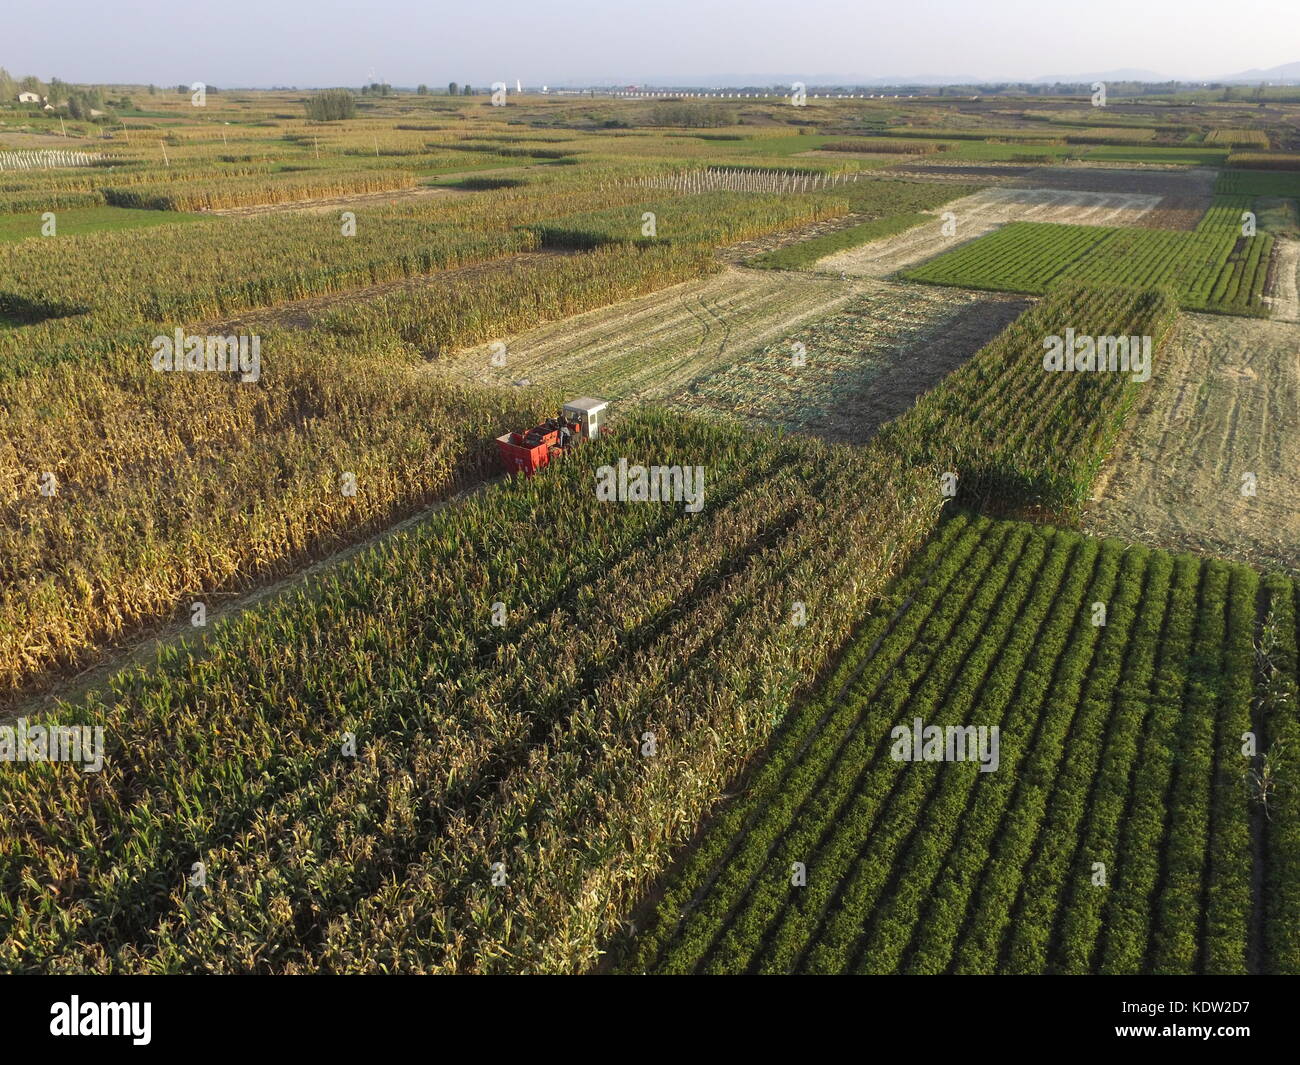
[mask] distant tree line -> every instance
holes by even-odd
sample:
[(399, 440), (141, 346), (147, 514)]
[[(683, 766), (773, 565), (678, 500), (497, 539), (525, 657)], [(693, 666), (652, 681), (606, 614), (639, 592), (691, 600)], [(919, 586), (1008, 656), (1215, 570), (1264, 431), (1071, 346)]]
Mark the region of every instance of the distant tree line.
[(41, 107), (47, 104), (71, 118), (79, 120), (88, 120), (102, 123), (112, 121), (115, 117), (110, 110), (112, 106), (131, 108), (132, 102), (125, 96), (110, 104), (102, 87), (74, 85), (53, 77), (47, 83), (32, 75), (16, 79), (4, 68), (0, 68), (0, 102), (6, 105), (14, 104), (19, 93), (32, 93), (41, 98)]
[(736, 116), (731, 109), (720, 104), (681, 102), (667, 102), (656, 105), (649, 113), (649, 124), (657, 126), (674, 126), (698, 128), (710, 128), (736, 124)]

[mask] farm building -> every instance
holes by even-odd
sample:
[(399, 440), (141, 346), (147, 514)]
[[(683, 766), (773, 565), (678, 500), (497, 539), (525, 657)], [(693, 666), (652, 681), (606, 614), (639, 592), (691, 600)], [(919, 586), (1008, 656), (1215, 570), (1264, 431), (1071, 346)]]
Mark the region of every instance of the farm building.
[(38, 103), (42, 102), (42, 98), (38, 94), (31, 92), (20, 92), (17, 98), (19, 103)]

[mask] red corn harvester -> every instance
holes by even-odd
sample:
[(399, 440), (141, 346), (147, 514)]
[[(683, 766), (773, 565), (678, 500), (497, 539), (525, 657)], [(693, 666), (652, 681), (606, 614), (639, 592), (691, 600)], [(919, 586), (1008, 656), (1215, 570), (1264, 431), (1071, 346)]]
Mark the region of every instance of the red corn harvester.
[(530, 475), (559, 458), (582, 441), (596, 438), (600, 434), (601, 414), (608, 405), (607, 401), (590, 397), (582, 397), (565, 403), (557, 418), (549, 419), (525, 432), (511, 432), (497, 438), (498, 451), (505, 472)]

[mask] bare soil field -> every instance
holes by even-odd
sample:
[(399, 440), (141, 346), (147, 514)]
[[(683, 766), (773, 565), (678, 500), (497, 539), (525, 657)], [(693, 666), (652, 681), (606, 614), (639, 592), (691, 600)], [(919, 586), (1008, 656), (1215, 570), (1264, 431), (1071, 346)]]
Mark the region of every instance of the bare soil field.
[[(691, 412), (739, 420), (758, 430), (774, 427), (817, 435), (837, 443), (863, 443), (884, 423), (901, 414), (1013, 320), (1029, 305), (1027, 300), (1006, 295), (919, 288), (876, 281), (868, 284), (837, 311), (805, 324), (785, 338), (748, 351), (669, 397), (669, 404)], [(795, 340), (803, 346), (803, 365), (796, 365), (791, 352)]]
[[(1171, 548), (1195, 550), (1258, 565), (1275, 565), (1300, 573), (1300, 324), (1185, 313), (1165, 365), (1157, 364), (1147, 394), (1085, 519), (1089, 531)], [(1255, 496), (1242, 493), (1253, 474)]]
[[(859, 440), (899, 412), (1010, 322), (1027, 305), (1023, 299), (951, 289), (923, 289), (859, 280), (844, 282), (823, 276), (727, 268), (722, 273), (507, 338), (506, 366), (492, 366), (490, 345), (473, 348), (435, 365), (443, 372), (484, 384), (551, 386), (614, 400), (662, 402), (698, 413), (715, 414), (763, 426), (811, 432), (841, 441)], [(803, 344), (803, 365), (795, 365), (795, 343)]]
[(819, 261), (815, 266), (818, 271), (881, 279), (980, 237), (1010, 221), (1028, 221), (1099, 225), (1132, 225), (1157, 206), (1160, 197), (1148, 194), (1029, 188), (992, 187), (955, 201), (944, 208), (956, 217), (956, 235), (944, 236), (938, 215), (933, 223), (923, 224), (889, 238), (840, 252)]
[(1163, 169), (1119, 169), (1077, 166), (1044, 168), (1018, 184), (1042, 188), (1154, 196), (1159, 198), (1157, 205), (1138, 219), (1122, 224), (1145, 228), (1194, 230), (1211, 203), (1217, 171), (1207, 168)]
[(1272, 262), (1270, 266), (1265, 302), (1271, 304), (1273, 319), (1287, 322), (1300, 322), (1300, 241), (1279, 236), (1275, 241)]
[(663, 399), (728, 357), (787, 335), (802, 323), (835, 310), (852, 298), (860, 287), (821, 277), (727, 267), (718, 274), (542, 326), (506, 340), (506, 366), (492, 366), (490, 345), (477, 346), (434, 364), (444, 372), (483, 384), (510, 385), (520, 381), (558, 386), (611, 399)]
[(936, 161), (931, 165), (917, 161), (914, 155), (907, 160), (882, 172), (889, 177), (938, 182), (963, 182), (996, 184), (1007, 183), (1020, 179), (1031, 180), (1033, 175), (1042, 171), (1043, 167), (1031, 165), (1012, 165), (966, 161), (959, 163), (943, 163)]
[(1208, 197), (1172, 195), (1161, 198), (1158, 206), (1132, 224), (1137, 228), (1145, 228), (1193, 231), (1204, 215), (1211, 202)]
[(877, 162), (882, 167), (907, 163), (917, 159), (917, 153), (907, 152), (860, 152), (815, 149), (794, 154), (796, 158), (806, 158), (828, 160), (839, 159), (837, 160), (851, 159)]
[(1145, 195), (1159, 197), (1202, 197), (1207, 204), (1213, 192), (1217, 171), (1209, 168), (1115, 168), (1089, 165), (1085, 166), (1048, 167), (1037, 168), (1023, 178), (1022, 187)]

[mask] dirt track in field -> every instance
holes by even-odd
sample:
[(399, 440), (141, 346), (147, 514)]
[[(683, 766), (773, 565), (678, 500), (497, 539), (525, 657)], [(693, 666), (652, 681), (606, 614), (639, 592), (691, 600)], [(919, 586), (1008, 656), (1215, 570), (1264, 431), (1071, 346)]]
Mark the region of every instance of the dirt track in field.
[(938, 212), (933, 222), (925, 223), (897, 235), (828, 256), (815, 264), (818, 271), (882, 279), (975, 239), (1013, 220), (1072, 224), (1132, 226), (1160, 203), (1158, 195), (1059, 190), (1042, 188), (1020, 189), (996, 186), (949, 203), (942, 210), (955, 216), (956, 234), (945, 237)]
[(102, 151), (107, 143), (102, 137), (84, 137), (75, 135), (67, 137), (61, 135), (16, 131), (0, 132), (0, 150), (33, 150), (46, 148), (73, 151)]
[(55, 710), (60, 702), (76, 702), (95, 690), (103, 690), (114, 675), (129, 667), (151, 668), (163, 651), (186, 643), (195, 655), (201, 654), (203, 645), (217, 632), (222, 622), (234, 618), (264, 602), (294, 592), (367, 549), (410, 529), (442, 509), (473, 497), (504, 478), (497, 476), (472, 486), (451, 497), (431, 503), (381, 529), (304, 565), (289, 575), (234, 593), (206, 592), (193, 598), (207, 603), (206, 627), (194, 628), (187, 617), (183, 620), (143, 626), (131, 635), (96, 650), (97, 661), (73, 676), (50, 672), (30, 679), (21, 692), (0, 702), (0, 723)]
[[(1185, 313), (1165, 356), (1159, 356), (1147, 393), (1085, 520), (1090, 531), (1168, 548), (1192, 550), (1254, 564), (1280, 566), (1300, 574), (1300, 324), (1235, 317)], [(1242, 495), (1243, 477), (1255, 475), (1255, 497)]]
[(940, 183), (1007, 184), (1022, 180), (1031, 180), (1033, 175), (1044, 170), (1042, 166), (1024, 165), (1012, 165), (971, 161), (944, 163), (936, 161), (931, 165), (919, 160), (934, 158), (930, 156), (921, 157), (911, 156), (908, 161), (890, 167), (881, 172), (883, 176)]

